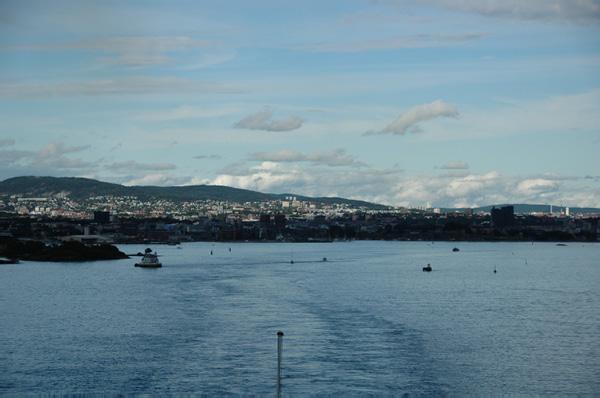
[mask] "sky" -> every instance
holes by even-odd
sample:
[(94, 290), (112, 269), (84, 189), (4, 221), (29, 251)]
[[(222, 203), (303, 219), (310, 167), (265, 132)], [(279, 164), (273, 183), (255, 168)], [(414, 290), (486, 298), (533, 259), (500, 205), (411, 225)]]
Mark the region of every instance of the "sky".
[(84, 177), (126, 185), (176, 186), (205, 184), (230, 186), (268, 193), (291, 193), (313, 197), (336, 196), (398, 206), (471, 207), (510, 203), (548, 204), (600, 208), (600, 0), (433, 0), (229, 1), (55, 1), (3, 0), (0, 6), (0, 180), (18, 176)]

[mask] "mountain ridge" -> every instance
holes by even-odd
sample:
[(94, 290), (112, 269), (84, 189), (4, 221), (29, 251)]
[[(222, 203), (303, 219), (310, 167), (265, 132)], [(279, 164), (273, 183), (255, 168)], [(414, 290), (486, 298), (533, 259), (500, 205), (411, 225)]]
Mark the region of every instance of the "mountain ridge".
[(293, 194), (277, 194), (263, 193), (244, 189), (213, 185), (201, 185), (162, 187), (156, 186), (126, 186), (118, 184), (104, 182), (93, 179), (78, 177), (58, 177), (25, 176), (10, 178), (0, 182), (0, 196), (25, 195), (30, 197), (53, 196), (61, 193), (67, 193), (71, 199), (85, 199), (96, 196), (133, 196), (143, 199), (156, 198), (177, 201), (210, 200), (238, 202), (255, 202), (267, 200), (281, 200), (291, 196), (303, 201), (312, 201), (326, 204), (333, 203), (342, 203), (372, 209), (386, 209), (392, 207), (384, 205), (357, 200), (341, 198), (321, 197), (315, 198)]

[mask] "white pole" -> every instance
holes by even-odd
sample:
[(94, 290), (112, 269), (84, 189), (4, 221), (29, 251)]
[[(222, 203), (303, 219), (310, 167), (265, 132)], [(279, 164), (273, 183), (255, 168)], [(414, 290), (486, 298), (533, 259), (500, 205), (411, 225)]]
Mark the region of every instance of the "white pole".
[(284, 333), (280, 331), (276, 333), (278, 337), (277, 348), (277, 398), (281, 397), (280, 396), (281, 384), (281, 361), (282, 351), (283, 339)]

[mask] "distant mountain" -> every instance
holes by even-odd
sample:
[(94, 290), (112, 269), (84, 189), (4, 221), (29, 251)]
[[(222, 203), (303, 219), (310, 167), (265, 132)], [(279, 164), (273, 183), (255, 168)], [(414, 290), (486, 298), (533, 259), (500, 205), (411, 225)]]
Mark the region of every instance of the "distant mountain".
[(79, 199), (102, 195), (110, 195), (119, 196), (134, 195), (132, 190), (120, 185), (102, 182), (91, 179), (81, 178), (30, 177), (14, 177), (6, 180), (0, 183), (0, 195), (21, 195), (27, 197), (46, 197), (53, 196), (62, 192), (68, 193), (71, 198), (75, 199)]
[(0, 182), (0, 196), (20, 195), (26, 197), (48, 197), (63, 193), (67, 193), (69, 197), (75, 200), (80, 200), (98, 196), (134, 196), (142, 200), (151, 198), (169, 200), (177, 202), (200, 200), (210, 200), (236, 202), (240, 203), (282, 199), (288, 196), (292, 196), (303, 201), (312, 201), (325, 204), (336, 203), (347, 204), (356, 207), (365, 207), (369, 209), (385, 209), (390, 207), (362, 201), (339, 198), (313, 198), (292, 194), (279, 195), (262, 193), (249, 190), (221, 186), (203, 185), (172, 187), (144, 186), (126, 186), (98, 181), (93, 179), (65, 177), (60, 178), (54, 177), (16, 177)]

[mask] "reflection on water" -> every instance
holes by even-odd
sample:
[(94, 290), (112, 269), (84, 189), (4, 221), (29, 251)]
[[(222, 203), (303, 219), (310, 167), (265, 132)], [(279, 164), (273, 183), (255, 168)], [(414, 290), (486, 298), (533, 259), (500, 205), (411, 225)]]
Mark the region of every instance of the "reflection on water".
[[(599, 244), (570, 244), (566, 247), (536, 243), (344, 242), (312, 244), (230, 244), (194, 243), (177, 247), (155, 246), (164, 268), (158, 269), (134, 268), (135, 259), (92, 263), (25, 263), (1, 267), (0, 296), (0, 393), (147, 393), (274, 394), (276, 389), (277, 331), (284, 331), (282, 394), (488, 393), (590, 394), (600, 390), (600, 339)], [(120, 246), (125, 253), (142, 252), (145, 246)], [(428, 262), (434, 271), (421, 272)]]

